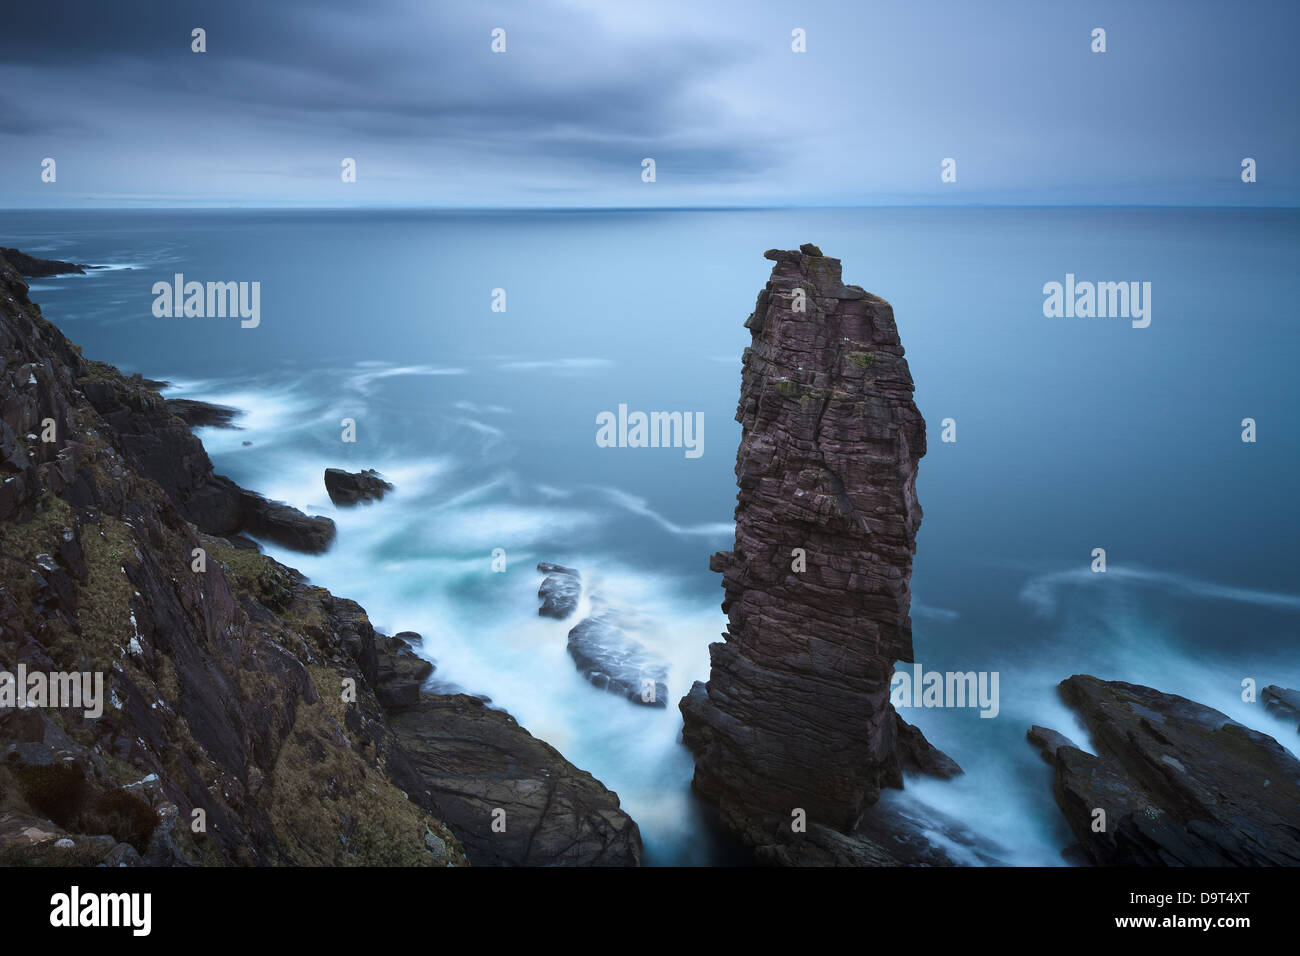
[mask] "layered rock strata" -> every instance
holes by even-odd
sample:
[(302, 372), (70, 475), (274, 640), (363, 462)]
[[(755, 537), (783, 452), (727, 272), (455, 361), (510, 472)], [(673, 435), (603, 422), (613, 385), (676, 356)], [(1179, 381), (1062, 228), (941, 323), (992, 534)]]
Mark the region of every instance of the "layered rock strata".
[(1096, 755), (1084, 751), (1062, 734), (1034, 726), (1027, 736), (1052, 766), (1054, 797), (1077, 839), (1082, 857), (1097, 865), (1146, 866), (1222, 866), (1300, 865), (1300, 762), (1270, 736), (1250, 729), (1207, 706), (1143, 686), (1077, 675), (1060, 683), (1061, 694), (1089, 730)]
[[(739, 486), (734, 549), (714, 554), (709, 567), (722, 574), (728, 626), (724, 641), (710, 646), (711, 670), (708, 684), (697, 683), (679, 704), (684, 718), (683, 740), (695, 753), (694, 789), (721, 808), (723, 821), (753, 846), (789, 841), (791, 815), (801, 809), (814, 826), (834, 830), (822, 842), (841, 846), (841, 862), (886, 862), (890, 856), (855, 843), (854, 830), (883, 787), (901, 785), (903, 766), (958, 772), (955, 765), (902, 723), (888, 701), (893, 663), (913, 661), (909, 581), (921, 513), (915, 490), (917, 463), (926, 451), (925, 424), (913, 401), (913, 384), (889, 302), (841, 281), (841, 263), (808, 244), (795, 251), (768, 250), (775, 267), (748, 320), (753, 345), (745, 350), (737, 420), (744, 426), (735, 469)], [(773, 862), (797, 861), (798, 849), (769, 852)]]

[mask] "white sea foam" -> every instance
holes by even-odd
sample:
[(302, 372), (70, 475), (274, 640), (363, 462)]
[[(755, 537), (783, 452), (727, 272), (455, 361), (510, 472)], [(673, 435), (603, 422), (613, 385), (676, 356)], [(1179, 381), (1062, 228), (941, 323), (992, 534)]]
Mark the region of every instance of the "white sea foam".
[(647, 499), (613, 488), (598, 486), (590, 486), (624, 510), (649, 519), (662, 528), (676, 535), (717, 537), (734, 534), (734, 522), (719, 522), (688, 526), (676, 524), (650, 507)]
[(1093, 572), (1085, 566), (1040, 575), (1027, 581), (1020, 593), (1020, 599), (1030, 605), (1042, 616), (1052, 616), (1057, 610), (1060, 592), (1069, 587), (1103, 587), (1110, 583), (1148, 587), (1179, 596), (1197, 599), (1229, 601), (1259, 605), (1288, 610), (1300, 610), (1300, 595), (1273, 592), (1222, 585), (1178, 574), (1133, 567), (1119, 567), (1112, 565), (1104, 572)]

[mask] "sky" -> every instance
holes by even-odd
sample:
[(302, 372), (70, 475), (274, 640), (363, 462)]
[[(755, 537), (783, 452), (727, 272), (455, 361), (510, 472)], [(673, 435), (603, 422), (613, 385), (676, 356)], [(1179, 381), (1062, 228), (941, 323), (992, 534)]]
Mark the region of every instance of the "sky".
[[(615, 207), (967, 204), (1300, 205), (1300, 68), (1295, 51), (1300, 2), (970, 0), (530, 0), (523, 2), (404, 0), (113, 0), (7, 4), (0, 30), (0, 207), (264, 206)], [(1242, 183), (1242, 160), (1255, 159), (1257, 182)], [(206, 30), (206, 53), (190, 49), (195, 27)], [(55, 160), (55, 182), (41, 180), (44, 159)], [(1105, 29), (1106, 52), (1093, 52), (1095, 28)], [(345, 158), (355, 159), (356, 182), (341, 177)], [(955, 181), (941, 181), (944, 159), (954, 160)], [(505, 30), (505, 52), (492, 52), (496, 28)], [(643, 182), (644, 159), (654, 159), (654, 182)], [(803, 30), (805, 52), (792, 50), (794, 30)]]

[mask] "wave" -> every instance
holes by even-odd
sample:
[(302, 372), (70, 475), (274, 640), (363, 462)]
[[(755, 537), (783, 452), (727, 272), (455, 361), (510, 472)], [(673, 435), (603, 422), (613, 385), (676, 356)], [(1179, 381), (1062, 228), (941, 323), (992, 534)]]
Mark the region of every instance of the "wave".
[(1122, 583), (1154, 588), (1169, 594), (1203, 600), (1231, 601), (1294, 611), (1300, 610), (1300, 596), (1219, 584), (1169, 572), (1163, 572), (1133, 567), (1112, 567), (1103, 572), (1094, 572), (1086, 568), (1076, 568), (1044, 574), (1030, 579), (1019, 592), (1019, 599), (1032, 607), (1039, 616), (1050, 617), (1056, 614), (1059, 604), (1058, 593), (1067, 587), (1099, 586), (1118, 580)]
[(621, 508), (629, 512), (649, 519), (671, 534), (682, 536), (693, 536), (716, 537), (734, 534), (734, 522), (719, 522), (690, 526), (678, 525), (650, 507), (647, 499), (613, 488), (601, 486), (586, 486), (601, 493)]
[(345, 387), (365, 395), (371, 394), (373, 383), (379, 380), (393, 377), (414, 376), (453, 376), (469, 374), (467, 370), (462, 368), (424, 365), (398, 366), (388, 366), (383, 363), (363, 362), (356, 365), (366, 370), (354, 373), (345, 381)]
[(503, 370), (540, 370), (577, 371), (610, 367), (615, 364), (610, 360), (602, 358), (559, 358), (561, 359), (508, 361), (497, 366)]

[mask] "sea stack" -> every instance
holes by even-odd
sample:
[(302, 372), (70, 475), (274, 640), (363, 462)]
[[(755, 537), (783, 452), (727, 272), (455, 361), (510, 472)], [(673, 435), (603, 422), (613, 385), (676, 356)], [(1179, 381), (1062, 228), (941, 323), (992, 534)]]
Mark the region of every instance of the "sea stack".
[(723, 643), (712, 644), (709, 683), (697, 682), (679, 705), (684, 717), (683, 740), (695, 754), (694, 787), (721, 810), (722, 820), (749, 844), (791, 843), (791, 822), (802, 809), (809, 824), (850, 834), (884, 786), (901, 786), (903, 764), (915, 766), (918, 748), (953, 771), (961, 772), (912, 729), (900, 741), (902, 723), (888, 700), (893, 663), (913, 661), (909, 582), (921, 512), (914, 489), (918, 462), (926, 450), (925, 423), (913, 400), (913, 384), (889, 302), (841, 280), (841, 262), (807, 243), (797, 251), (768, 250), (774, 269), (748, 320), (753, 345), (745, 350), (737, 420), (744, 426), (735, 469), (739, 487), (734, 550), (714, 554), (709, 567), (722, 573), (728, 626)]

